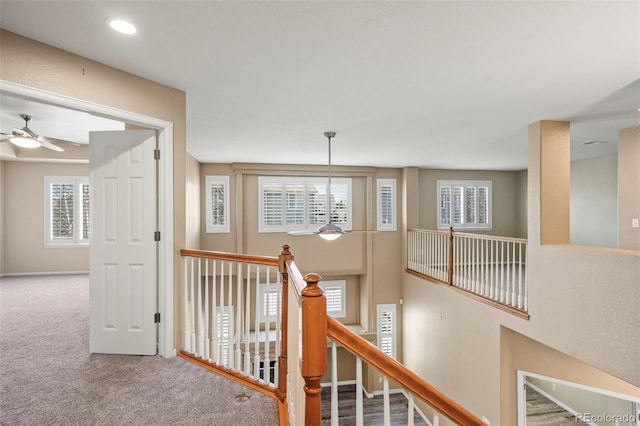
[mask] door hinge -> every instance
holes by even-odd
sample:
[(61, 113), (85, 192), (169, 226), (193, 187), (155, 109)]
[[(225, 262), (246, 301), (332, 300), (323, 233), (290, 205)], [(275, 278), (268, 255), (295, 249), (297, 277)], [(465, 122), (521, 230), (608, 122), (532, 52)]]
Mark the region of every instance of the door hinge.
[(155, 160), (159, 160), (160, 158), (160, 150), (158, 149), (154, 149), (154, 158)]
[(160, 313), (158, 312), (154, 314), (154, 323), (160, 323)]
[(160, 242), (161, 236), (160, 231), (155, 231), (154, 234), (154, 241), (158, 242), (159, 240)]

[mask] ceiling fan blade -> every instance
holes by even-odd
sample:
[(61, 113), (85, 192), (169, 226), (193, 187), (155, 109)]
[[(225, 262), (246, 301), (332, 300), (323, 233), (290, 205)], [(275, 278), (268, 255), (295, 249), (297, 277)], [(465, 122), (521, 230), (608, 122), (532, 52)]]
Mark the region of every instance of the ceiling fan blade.
[(13, 136), (12, 134), (0, 133), (0, 140), (3, 140), (11, 138)]
[(25, 131), (24, 129), (14, 128), (13, 131), (12, 135), (15, 136), (21, 136), (27, 138), (31, 138), (33, 137), (30, 133)]
[(316, 231), (310, 230), (298, 230), (296, 231), (289, 231), (288, 234), (294, 236), (303, 236), (316, 235), (317, 233)]
[(59, 152), (63, 152), (65, 150), (64, 149), (52, 143), (45, 139), (43, 140), (41, 140), (42, 147), (55, 151)]

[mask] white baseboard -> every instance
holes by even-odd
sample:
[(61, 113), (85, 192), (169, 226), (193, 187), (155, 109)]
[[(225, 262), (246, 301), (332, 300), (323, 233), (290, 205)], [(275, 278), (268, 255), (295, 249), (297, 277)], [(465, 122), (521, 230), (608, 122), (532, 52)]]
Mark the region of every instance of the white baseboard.
[(30, 272), (10, 273), (6, 273), (0, 274), (0, 278), (5, 277), (31, 276), (36, 276), (59, 275), (88, 275), (90, 271), (57, 271), (53, 272)]

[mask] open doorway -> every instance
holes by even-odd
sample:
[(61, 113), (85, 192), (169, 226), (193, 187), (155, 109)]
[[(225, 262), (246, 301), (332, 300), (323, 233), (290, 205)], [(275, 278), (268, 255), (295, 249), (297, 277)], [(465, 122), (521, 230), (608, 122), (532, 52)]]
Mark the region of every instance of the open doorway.
[(126, 123), (134, 126), (156, 130), (158, 137), (158, 146), (162, 154), (158, 163), (158, 229), (162, 237), (158, 246), (158, 307), (162, 320), (159, 325), (158, 334), (158, 352), (161, 356), (170, 357), (176, 355), (173, 340), (173, 276), (174, 266), (173, 241), (173, 124), (166, 121), (129, 112), (43, 91), (4, 81), (0, 81), (0, 95), (8, 95), (50, 105), (55, 105)]

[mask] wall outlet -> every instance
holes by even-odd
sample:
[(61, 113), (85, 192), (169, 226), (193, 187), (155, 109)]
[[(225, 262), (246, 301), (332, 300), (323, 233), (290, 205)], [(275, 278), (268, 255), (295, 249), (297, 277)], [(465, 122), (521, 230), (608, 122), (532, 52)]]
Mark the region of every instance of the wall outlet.
[(632, 221), (632, 228), (640, 228), (640, 219), (638, 218), (633, 218)]

